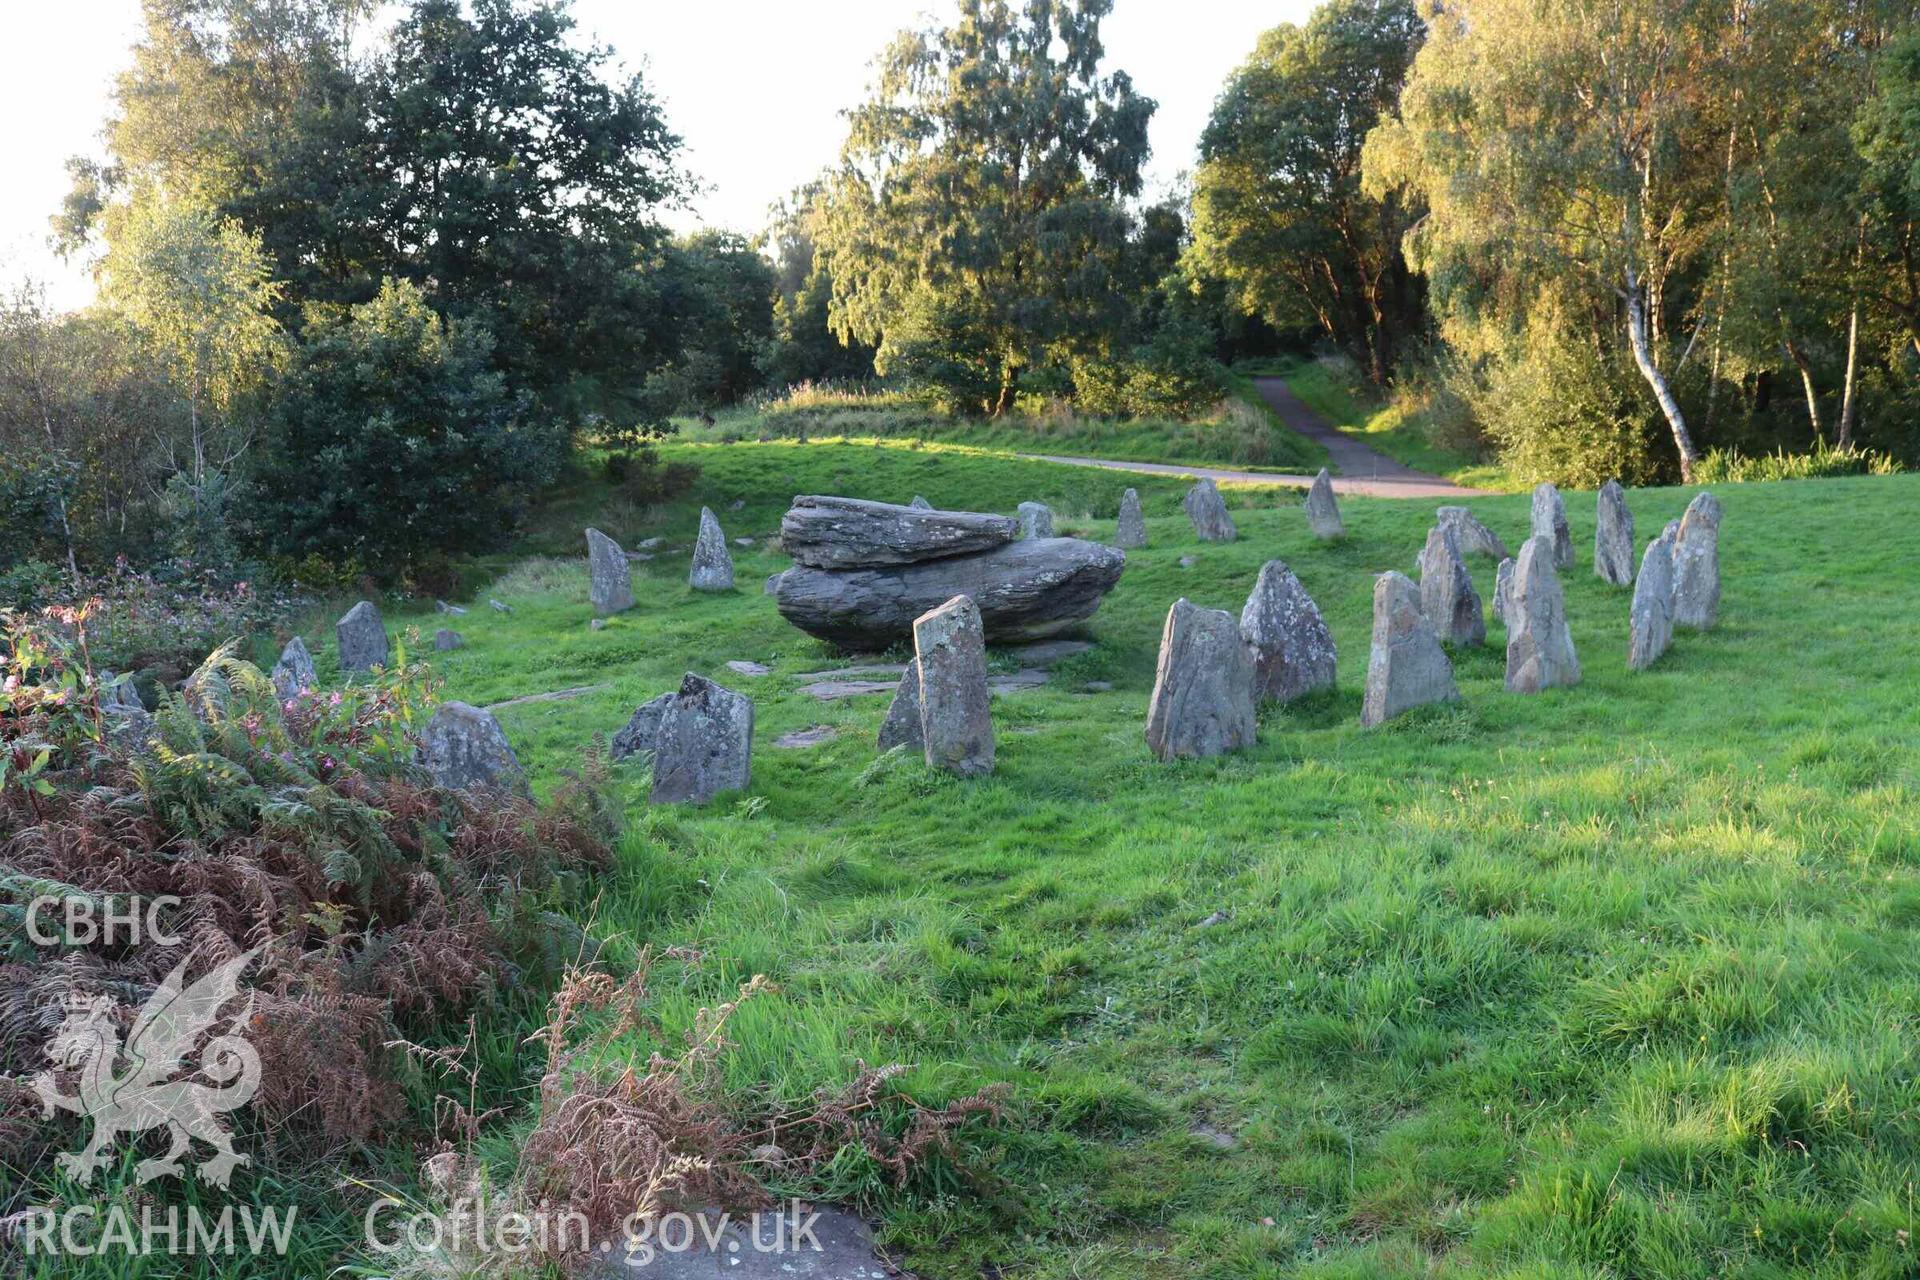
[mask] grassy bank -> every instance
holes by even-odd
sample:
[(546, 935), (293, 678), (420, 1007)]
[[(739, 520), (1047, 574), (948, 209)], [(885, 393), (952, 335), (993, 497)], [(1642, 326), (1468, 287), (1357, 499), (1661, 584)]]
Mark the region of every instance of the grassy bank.
[[(1591, 576), (1592, 498), (1569, 495), (1579, 566), (1567, 579), (1569, 616), (1587, 675), (1581, 688), (1528, 699), (1502, 693), (1498, 646), (1457, 656), (1465, 703), (1366, 733), (1357, 726), (1373, 574), (1410, 567), (1432, 513), (1425, 504), (1347, 500), (1348, 541), (1314, 544), (1291, 493), (1242, 489), (1238, 544), (1196, 544), (1176, 510), (1180, 484), (1021, 463), (942, 445), (668, 445), (704, 466), (693, 500), (617, 529), (667, 539), (658, 559), (635, 567), (638, 607), (590, 631), (576, 524), (605, 501), (584, 481), (551, 531), (562, 561), (523, 564), (489, 590), (514, 610), (460, 618), (469, 646), (439, 659), (450, 695), (479, 703), (588, 684), (585, 696), (502, 708), (499, 719), (545, 789), (587, 742), (692, 669), (753, 694), (757, 718), (752, 794), (699, 811), (644, 808), (641, 777), (624, 778), (632, 825), (595, 920), (632, 939), (702, 948), (707, 966), (666, 980), (668, 1037), (753, 972), (772, 976), (781, 993), (741, 1011), (725, 1067), (735, 1088), (794, 1097), (876, 1061), (917, 1063), (908, 1089), (934, 1099), (998, 1080), (1014, 1087), (1014, 1117), (983, 1161), (945, 1175), (944, 1194), (905, 1197), (866, 1177), (838, 1189), (879, 1214), (885, 1244), (925, 1276), (1506, 1276), (1911, 1275), (1920, 1078), (1920, 795), (1910, 673), (1920, 661), (1920, 605), (1907, 585), (1920, 534), (1908, 519), (1920, 485), (1902, 477), (1725, 487), (1723, 624), (1636, 677), (1624, 670), (1626, 597)], [(817, 703), (791, 678), (838, 659), (781, 620), (759, 584), (784, 558), (737, 548), (738, 592), (700, 597), (683, 582), (699, 501), (715, 508), (730, 535), (769, 535), (791, 492), (820, 491), (1006, 510), (1026, 497), (1055, 502), (1070, 528), (1107, 532), (1120, 488), (1145, 495), (1152, 538), (1090, 626), (1098, 648), (1068, 662), (1045, 688), (996, 700), (997, 774), (963, 785), (872, 749), (886, 697)], [(1174, 597), (1237, 610), (1264, 559), (1285, 557), (1327, 613), (1342, 659), (1337, 692), (1265, 717), (1258, 748), (1224, 760), (1160, 766), (1140, 738), (1160, 625)], [(1688, 490), (1630, 494), (1643, 536), (1684, 509)], [(1471, 504), (1512, 546), (1526, 530), (1524, 495)], [(839, 732), (823, 747), (777, 750), (780, 735), (821, 724)], [(749, 680), (724, 669), (730, 658), (765, 662), (774, 674)]]

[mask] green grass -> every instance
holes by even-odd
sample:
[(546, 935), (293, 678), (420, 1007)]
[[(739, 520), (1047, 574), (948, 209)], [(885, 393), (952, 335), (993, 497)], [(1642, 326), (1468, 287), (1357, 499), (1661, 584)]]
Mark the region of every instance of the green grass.
[[(506, 707), (499, 717), (541, 787), (688, 669), (752, 694), (757, 717), (752, 794), (701, 810), (647, 809), (635, 770), (623, 774), (632, 824), (596, 924), (635, 942), (697, 945), (710, 959), (700, 971), (660, 971), (669, 1033), (755, 972), (781, 985), (733, 1024), (732, 1085), (794, 1099), (851, 1075), (855, 1060), (916, 1063), (906, 1087), (930, 1102), (997, 1080), (1014, 1089), (1012, 1119), (975, 1163), (909, 1196), (856, 1169), (816, 1192), (867, 1206), (902, 1263), (928, 1277), (1343, 1277), (1912, 1276), (1920, 1141), (1920, 733), (1915, 732), (1920, 480), (1896, 476), (1723, 487), (1723, 621), (1637, 676), (1625, 671), (1627, 596), (1591, 576), (1592, 497), (1568, 495), (1579, 562), (1565, 583), (1585, 684), (1532, 698), (1502, 692), (1501, 636), (1455, 660), (1465, 702), (1365, 732), (1358, 724), (1374, 574), (1410, 568), (1432, 514), (1429, 504), (1347, 499), (1348, 540), (1315, 544), (1290, 492), (1237, 490), (1238, 544), (1199, 545), (1176, 512), (1180, 484), (1028, 464), (947, 446), (746, 444), (667, 447), (705, 468), (693, 502), (624, 517), (584, 480), (556, 510), (548, 535), (567, 558), (517, 568), (459, 622), (469, 646), (439, 659), (449, 695), (476, 702), (588, 683), (608, 687), (578, 700)], [(790, 493), (813, 491), (1006, 510), (1027, 497), (1055, 502), (1070, 528), (1103, 534), (1126, 484), (1146, 496), (1151, 538), (1090, 626), (1098, 649), (1068, 662), (1045, 689), (996, 700), (997, 773), (963, 784), (872, 749), (885, 697), (816, 704), (789, 678), (837, 659), (781, 620), (759, 583), (783, 558), (736, 549), (739, 591), (699, 597), (683, 584), (698, 502), (714, 506), (730, 535), (771, 533)], [(1268, 557), (1289, 562), (1326, 612), (1342, 656), (1337, 691), (1266, 715), (1256, 749), (1222, 760), (1158, 765), (1141, 740), (1161, 621), (1175, 597), (1237, 610)], [(627, 541), (655, 532), (677, 552), (636, 568), (636, 608), (591, 631), (577, 524), (592, 515)], [(1643, 539), (1684, 509), (1689, 490), (1630, 493)], [(1526, 531), (1526, 497), (1470, 504), (1512, 547)], [(823, 748), (774, 750), (775, 737), (817, 723), (842, 731)], [(1202, 1122), (1236, 1135), (1227, 1151), (1190, 1134)], [(735, 657), (775, 668), (758, 680), (724, 670)], [(1472, 562), (1483, 596), (1494, 566)]]
[(1208, 412), (1189, 420), (1166, 418), (1119, 419), (1082, 416), (1068, 409), (1012, 413), (1001, 419), (977, 419), (944, 414), (897, 393), (802, 392), (767, 407), (726, 411), (710, 426), (691, 420), (680, 423), (681, 438), (694, 443), (805, 435), (809, 440), (869, 440), (920, 441), (956, 445), (1010, 454), (1074, 455), (1121, 461), (1160, 462), (1310, 474), (1326, 463), (1325, 449), (1281, 425), (1243, 377), (1231, 380), (1229, 396)]
[(1421, 420), (1402, 405), (1382, 402), (1317, 360), (1283, 359), (1243, 366), (1240, 373), (1283, 377), (1300, 399), (1341, 430), (1396, 460), (1467, 487), (1495, 490), (1514, 490), (1522, 487), (1497, 464), (1467, 453), (1440, 447), (1431, 442)]

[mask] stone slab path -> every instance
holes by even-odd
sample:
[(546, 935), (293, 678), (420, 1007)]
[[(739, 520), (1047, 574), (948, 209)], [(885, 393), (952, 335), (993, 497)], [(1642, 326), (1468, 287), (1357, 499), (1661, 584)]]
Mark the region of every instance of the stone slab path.
[[(1297, 397), (1281, 377), (1255, 378), (1254, 382), (1263, 399), (1289, 428), (1324, 446), (1329, 455), (1335, 493), (1377, 497), (1420, 499), (1490, 496), (1490, 491), (1462, 487), (1438, 476), (1412, 469), (1334, 427)], [(1267, 484), (1306, 487), (1312, 484), (1313, 475), (1092, 458), (1068, 455), (1021, 454), (1032, 460), (1150, 474), (1212, 479), (1219, 483)]]

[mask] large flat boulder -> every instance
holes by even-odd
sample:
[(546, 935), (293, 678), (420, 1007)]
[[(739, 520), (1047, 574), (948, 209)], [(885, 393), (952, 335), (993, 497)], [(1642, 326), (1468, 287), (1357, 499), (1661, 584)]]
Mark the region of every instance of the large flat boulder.
[[(778, 610), (792, 625), (853, 651), (877, 651), (911, 639), (914, 620), (959, 595), (969, 596), (980, 610), (987, 640), (997, 642), (1043, 638), (1066, 630), (1091, 616), (1125, 569), (1124, 551), (1071, 537), (1009, 541), (987, 552), (885, 567), (834, 571), (800, 564), (784, 572), (774, 593)], [(936, 512), (951, 517), (965, 513)]]
[(1012, 542), (1020, 531), (1016, 519), (993, 514), (935, 510), (835, 496), (798, 496), (782, 519), (780, 544), (799, 566), (816, 569), (880, 568), (919, 563), (989, 550)]

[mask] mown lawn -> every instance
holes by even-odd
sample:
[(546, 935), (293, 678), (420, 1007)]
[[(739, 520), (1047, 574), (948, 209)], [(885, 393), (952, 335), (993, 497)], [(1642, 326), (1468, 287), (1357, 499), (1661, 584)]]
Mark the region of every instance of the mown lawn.
[[(1016, 1100), (1007, 1125), (932, 1197), (900, 1197), (857, 1167), (808, 1189), (861, 1202), (903, 1264), (926, 1277), (1913, 1276), (1920, 1131), (1920, 736), (1914, 708), (1920, 659), (1920, 481), (1902, 476), (1724, 487), (1722, 626), (1681, 638), (1651, 673), (1625, 671), (1627, 596), (1591, 576), (1592, 496), (1568, 495), (1579, 560), (1566, 585), (1585, 684), (1532, 699), (1502, 692), (1500, 643), (1456, 658), (1465, 703), (1364, 732), (1358, 724), (1374, 574), (1411, 567), (1433, 512), (1427, 504), (1346, 500), (1347, 541), (1319, 546), (1287, 490), (1230, 490), (1243, 538), (1229, 547), (1195, 543), (1177, 509), (1180, 484), (1024, 463), (954, 449), (745, 443), (668, 448), (705, 468), (692, 502), (649, 516), (614, 511), (582, 484), (546, 534), (565, 560), (524, 564), (469, 603), (465, 649), (439, 657), (449, 696), (480, 703), (577, 685), (606, 685), (587, 697), (504, 708), (499, 718), (543, 787), (639, 704), (696, 670), (755, 697), (757, 720), (752, 794), (699, 811), (648, 808), (628, 766), (631, 829), (594, 921), (627, 942), (698, 946), (709, 960), (664, 982), (670, 1033), (755, 972), (781, 985), (738, 1015), (728, 1069), (734, 1087), (798, 1098), (871, 1062), (916, 1063), (906, 1087), (926, 1101), (1005, 1081)], [(962, 784), (872, 748), (886, 697), (816, 704), (789, 677), (839, 660), (780, 619), (760, 583), (784, 558), (736, 548), (739, 591), (699, 597), (683, 585), (699, 501), (715, 507), (729, 535), (770, 535), (791, 493), (813, 491), (1010, 510), (1024, 498), (1054, 501), (1068, 529), (1103, 536), (1127, 484), (1146, 496), (1151, 537), (1089, 629), (1099, 647), (1059, 668), (1048, 688), (996, 700), (997, 774)], [(1236, 611), (1268, 557), (1289, 562), (1327, 613), (1342, 656), (1337, 692), (1264, 718), (1258, 749), (1219, 761), (1158, 765), (1141, 740), (1161, 621), (1177, 596)], [(662, 558), (636, 567), (638, 607), (592, 632), (576, 527), (590, 518), (624, 541), (664, 534)], [(1690, 490), (1632, 492), (1642, 542), (1684, 509)], [(1528, 500), (1516, 494), (1471, 505), (1516, 550)], [(778, 751), (776, 736), (819, 723), (841, 730), (825, 747)], [(735, 677), (727, 659), (759, 660), (775, 674)], [(1493, 565), (1472, 562), (1487, 597)]]

